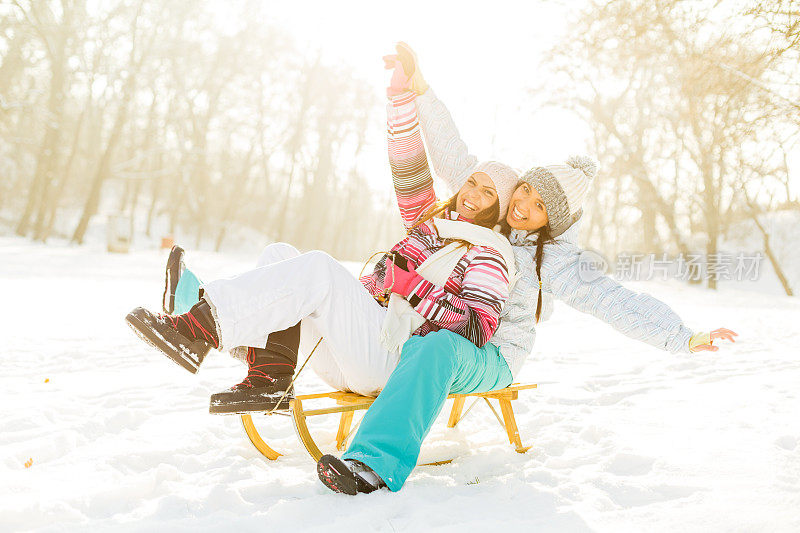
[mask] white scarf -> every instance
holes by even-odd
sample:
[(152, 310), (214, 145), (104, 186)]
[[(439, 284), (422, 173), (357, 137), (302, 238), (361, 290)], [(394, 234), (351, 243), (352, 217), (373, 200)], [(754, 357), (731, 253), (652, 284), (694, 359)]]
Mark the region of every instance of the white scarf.
[[(490, 229), (462, 221), (442, 219), (431, 219), (441, 239), (458, 239), (474, 245), (490, 247), (496, 250), (502, 255), (507, 267), (510, 282), (509, 287), (510, 292), (516, 280), (515, 260), (512, 247), (506, 238)], [(413, 308), (405, 298), (393, 292), (389, 297), (388, 311), (383, 323), (381, 334), (381, 344), (391, 352), (400, 352), (402, 346), (423, 323), (427, 320)], [(416, 272), (426, 280), (438, 286), (444, 286), (458, 263), (468, 251), (467, 247), (455, 241), (437, 251), (416, 268)]]

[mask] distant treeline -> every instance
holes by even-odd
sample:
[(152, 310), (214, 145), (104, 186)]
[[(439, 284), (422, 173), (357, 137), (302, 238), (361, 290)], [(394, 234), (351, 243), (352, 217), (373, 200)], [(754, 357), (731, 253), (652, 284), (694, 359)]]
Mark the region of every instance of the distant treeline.
[(532, 96), (544, 95), (551, 103), (576, 112), (592, 127), (594, 147), (602, 168), (586, 211), (584, 242), (613, 256), (620, 252), (705, 252), (709, 269), (714, 269), (720, 240), (750, 218), (787, 293), (792, 293), (776, 254), (771, 251), (768, 226), (759, 222), (768, 211), (799, 209), (796, 185), (789, 177), (800, 173), (799, 168), (790, 168), (790, 153), (800, 153), (800, 1), (773, 0), (751, 3), (750, 9), (739, 2), (711, 2), (699, 0), (639, 0), (607, 1), (593, 0), (573, 18), (568, 36), (552, 48), (541, 83)]
[[(289, 36), (271, 26), (268, 5), (258, 1), (216, 4), (204, 1), (159, 2), (154, 0), (87, 1), (83, 0), (15, 0), (0, 7), (0, 212), (16, 233), (42, 242), (56, 235), (82, 243), (91, 219), (99, 214), (124, 214), (149, 235), (155, 226), (221, 246), (231, 228), (253, 228), (268, 240), (287, 240), (302, 248), (322, 248), (341, 258), (361, 259), (390, 240), (401, 224), (393, 218), (388, 187), (378, 199), (363, 174), (360, 165), (367, 136), (384, 139), (380, 101), (343, 65), (329, 65), (299, 49)], [(225, 24), (218, 20), (224, 7)]]

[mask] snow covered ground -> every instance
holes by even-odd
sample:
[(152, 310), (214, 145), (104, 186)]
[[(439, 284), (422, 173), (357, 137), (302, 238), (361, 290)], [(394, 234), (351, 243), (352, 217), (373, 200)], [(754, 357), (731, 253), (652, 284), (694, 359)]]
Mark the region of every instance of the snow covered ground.
[[(286, 455), (269, 463), (250, 445), (237, 418), (208, 415), (208, 396), (241, 380), (244, 367), (226, 355), (214, 353), (198, 376), (192, 376), (145, 345), (129, 331), (122, 318), (136, 304), (159, 308), (164, 251), (146, 250), (124, 255), (108, 255), (98, 246), (34, 245), (16, 238), (0, 237), (0, 365), (0, 531), (65, 530), (410, 531), (436, 529), (444, 531), (512, 530), (561, 531), (800, 531), (800, 340), (800, 306), (796, 299), (725, 288), (719, 294), (670, 282), (633, 285), (669, 302), (691, 327), (706, 329), (726, 326), (740, 333), (739, 342), (715, 354), (673, 356), (624, 338), (599, 321), (560, 305), (552, 320), (541, 326), (535, 352), (520, 379), (539, 383), (539, 390), (524, 392), (515, 409), (524, 442), (535, 445), (525, 456), (514, 452), (488, 408), (479, 404), (459, 427), (449, 431), (441, 419), (432, 431), (422, 457), (423, 461), (457, 457), (451, 465), (417, 468), (401, 492), (348, 497), (331, 493), (318, 482), (312, 461), (300, 446), (285, 416), (256, 421), (270, 443)], [(232, 274), (247, 267), (257, 255), (189, 254), (188, 261), (205, 278)], [(311, 428), (331, 450), (337, 421), (321, 416)], [(327, 388), (308, 370), (298, 386), (302, 394)]]

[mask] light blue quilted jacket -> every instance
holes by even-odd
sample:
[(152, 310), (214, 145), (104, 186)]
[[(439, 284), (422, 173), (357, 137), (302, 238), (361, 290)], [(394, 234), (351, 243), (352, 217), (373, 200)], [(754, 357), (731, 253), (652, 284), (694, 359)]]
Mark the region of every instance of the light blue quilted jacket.
[[(689, 340), (694, 333), (684, 326), (680, 317), (662, 302), (644, 293), (640, 294), (625, 288), (609, 276), (580, 276), (579, 271), (580, 254), (583, 250), (577, 246), (577, 222), (554, 243), (545, 245), (541, 271), (543, 296), (541, 321), (551, 317), (554, 297), (580, 311), (591, 314), (607, 323), (625, 335), (671, 352), (689, 352)], [(535, 315), (538, 297), (539, 281), (535, 271), (535, 237), (513, 230), (510, 240), (513, 246), (518, 274), (518, 279), (500, 315), (500, 325), (490, 341), (498, 347), (515, 378), (532, 350), (535, 340)], [(470, 154), (457, 129), (447, 108), (436, 97), (431, 88), (416, 99), (421, 128), (434, 172), (453, 192), (458, 191), (478, 163), (477, 158)]]

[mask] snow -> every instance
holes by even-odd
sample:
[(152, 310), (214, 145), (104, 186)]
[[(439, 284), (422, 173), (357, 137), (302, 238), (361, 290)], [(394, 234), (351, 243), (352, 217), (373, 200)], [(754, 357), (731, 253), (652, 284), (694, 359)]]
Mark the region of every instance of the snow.
[[(100, 246), (36, 245), (13, 237), (0, 237), (0, 328), (2, 335), (0, 386), (0, 531), (41, 530), (138, 530), (447, 531), (510, 530), (517, 527), (540, 531), (797, 531), (800, 527), (800, 360), (797, 340), (800, 306), (795, 299), (726, 287), (716, 293), (675, 283), (654, 282), (630, 285), (669, 302), (694, 329), (730, 328), (740, 333), (739, 342), (714, 353), (690, 356), (668, 354), (623, 337), (595, 319), (562, 306), (540, 328), (535, 352), (524, 368), (520, 381), (539, 383), (539, 390), (523, 391), (515, 408), (523, 442), (534, 446), (526, 455), (515, 453), (488, 408), (480, 403), (455, 430), (444, 427), (449, 403), (425, 444), (422, 462), (456, 457), (452, 465), (418, 467), (400, 492), (349, 497), (331, 493), (317, 481), (313, 462), (302, 448), (287, 417), (255, 418), (268, 443), (285, 455), (275, 462), (266, 461), (248, 441), (237, 417), (208, 415), (208, 397), (242, 379), (243, 366), (225, 354), (213, 353), (198, 375), (191, 375), (144, 344), (124, 325), (124, 315), (137, 304), (159, 309), (165, 251), (143, 249), (122, 255), (106, 254)], [(188, 253), (188, 263), (205, 279), (236, 273), (254, 262), (257, 252), (236, 254)], [(337, 420), (318, 416), (309, 425), (325, 450), (332, 450)], [(298, 387), (303, 394), (327, 389), (308, 369)]]

